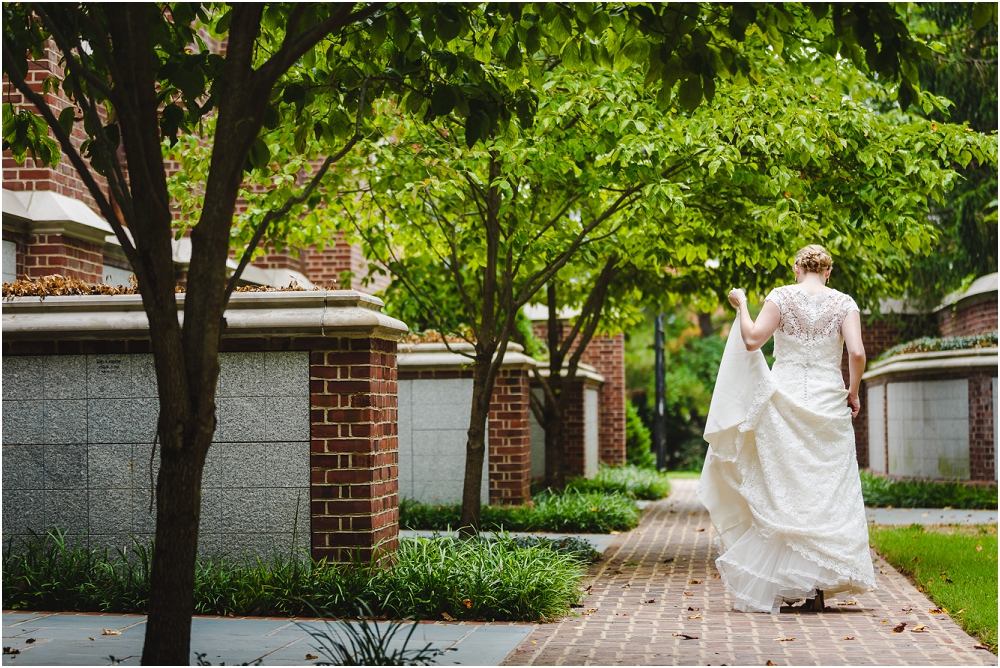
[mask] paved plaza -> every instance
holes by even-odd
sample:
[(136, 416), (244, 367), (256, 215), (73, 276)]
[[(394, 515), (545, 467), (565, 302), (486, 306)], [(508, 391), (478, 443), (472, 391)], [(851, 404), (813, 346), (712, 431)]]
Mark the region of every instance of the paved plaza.
[[(831, 600), (825, 614), (799, 612), (785, 607), (780, 615), (736, 613), (713, 564), (716, 552), (711, 547), (715, 534), (708, 515), (696, 497), (697, 479), (672, 480), (673, 491), (669, 499), (649, 505), (639, 528), (620, 536), (591, 571), (591, 587), (576, 614), (557, 623), (537, 626), (505, 661), (505, 665), (784, 665), (997, 665), (996, 655), (974, 647), (978, 642), (963, 631), (948, 615), (931, 613), (937, 607), (882, 559), (875, 559), (878, 590), (847, 601)], [(907, 625), (900, 634), (892, 631), (903, 621)], [(927, 627), (917, 634), (910, 630), (918, 626)], [(918, 518), (927, 511), (910, 511)]]

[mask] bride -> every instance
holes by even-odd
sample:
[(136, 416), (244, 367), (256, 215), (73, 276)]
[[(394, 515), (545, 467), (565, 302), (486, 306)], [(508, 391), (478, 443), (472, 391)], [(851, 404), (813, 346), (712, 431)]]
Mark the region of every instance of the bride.
[[(810, 244), (797, 253), (794, 268), (796, 283), (771, 290), (756, 321), (751, 318), (743, 290), (734, 289), (728, 297), (739, 312), (725, 349), (704, 434), (709, 446), (698, 490), (718, 533), (716, 565), (737, 610), (777, 613), (783, 602), (809, 598), (804, 609), (823, 610), (825, 596), (852, 595), (876, 588), (851, 421), (860, 411), (859, 386), (865, 363), (858, 308), (852, 297), (825, 286), (834, 262), (823, 247)], [(774, 369), (769, 369), (759, 348), (774, 334)], [(840, 366), (845, 342), (849, 353), (850, 385), (846, 390)]]

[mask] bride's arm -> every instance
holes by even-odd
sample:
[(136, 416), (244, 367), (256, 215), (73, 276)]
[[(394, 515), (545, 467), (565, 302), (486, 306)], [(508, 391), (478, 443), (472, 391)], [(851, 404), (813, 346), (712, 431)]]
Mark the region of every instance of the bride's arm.
[(780, 312), (777, 306), (771, 301), (766, 301), (755, 322), (750, 315), (747, 306), (747, 299), (742, 289), (735, 289), (729, 293), (729, 300), (739, 310), (740, 326), (740, 332), (746, 348), (750, 351), (758, 350), (761, 346), (769, 340), (776, 330), (780, 322)]
[(862, 340), (861, 330), (860, 315), (858, 311), (851, 311), (845, 318), (842, 324), (842, 334), (847, 348), (849, 360), (850, 381), (848, 403), (852, 411), (852, 417), (856, 417), (860, 410), (859, 386), (866, 364), (866, 356)]

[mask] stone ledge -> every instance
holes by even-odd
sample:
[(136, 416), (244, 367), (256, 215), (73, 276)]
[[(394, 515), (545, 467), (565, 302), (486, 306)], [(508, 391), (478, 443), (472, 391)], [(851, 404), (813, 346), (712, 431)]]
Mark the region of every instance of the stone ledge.
[[(440, 369), (449, 369), (457, 367), (472, 367), (474, 360), (461, 353), (474, 354), (474, 348), (471, 344), (462, 342), (449, 344), (437, 343), (400, 344), (397, 364), (401, 371)], [(538, 364), (533, 358), (523, 353), (523, 347), (516, 343), (510, 342), (502, 363), (502, 368), (533, 368)]]
[[(233, 293), (225, 313), (227, 337), (292, 336), (368, 336), (397, 341), (408, 331), (404, 323), (381, 312), (384, 303), (375, 297), (351, 290)], [(88, 295), (80, 296), (25, 297), (3, 302), (2, 310), (3, 333), (6, 340), (34, 340), (125, 339), (148, 338), (148, 322), (140, 295)], [(179, 319), (183, 322), (184, 294), (178, 294)]]
[(975, 368), (991, 367), (996, 368), (998, 364), (998, 350), (994, 348), (913, 353), (894, 356), (886, 360), (874, 363), (868, 371), (862, 376), (862, 380), (871, 380), (881, 376), (907, 372), (942, 372)]

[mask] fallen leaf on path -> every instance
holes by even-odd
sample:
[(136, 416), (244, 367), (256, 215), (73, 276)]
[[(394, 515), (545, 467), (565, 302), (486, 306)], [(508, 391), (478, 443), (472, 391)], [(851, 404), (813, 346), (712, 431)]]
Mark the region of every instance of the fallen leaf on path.
[(841, 602), (837, 604), (841, 606), (846, 606), (857, 605), (857, 602), (854, 600), (851, 601)]
[(907, 607), (905, 608), (901, 608), (901, 611), (909, 613), (910, 612), (912, 612), (912, 607)]
[(777, 666), (772, 661), (768, 660), (765, 665), (768, 666)]
[(699, 528), (701, 529), (697, 529), (696, 532), (703, 532), (706, 530), (703, 528)]
[(697, 619), (701, 617), (700, 613), (697, 613), (693, 615), (690, 615), (686, 618), (690, 619), (688, 620)]
[(855, 637), (851, 636), (846, 636), (843, 638), (846, 642), (847, 641), (855, 640)]
[(628, 613), (622, 613), (621, 616), (629, 616)]
[(618, 574), (622, 574), (622, 571), (618, 570), (613, 571), (613, 574), (618, 575)]
[(648, 604), (650, 604), (655, 603), (655, 599), (650, 599), (645, 602)]
[(962, 609), (958, 611), (954, 614), (962, 614), (967, 611), (966, 610), (966, 609)]
[(685, 592), (687, 591), (683, 592), (685, 596), (693, 596), (693, 593), (691, 592)]
[(902, 633), (907, 625), (907, 623), (906, 622), (902, 622), (895, 626), (892, 630), (893, 633)]
[(576, 626), (572, 628), (576, 630), (582, 630), (586, 627), (580, 626)]
[(920, 633), (924, 631), (927, 627), (926, 625), (919, 625), (910, 630), (912, 631), (910, 632), (919, 633)]
[(781, 642), (786, 642), (795, 641), (794, 637), (790, 638), (776, 638), (773, 640)]
[(688, 611), (696, 611), (700, 610), (700, 608), (688, 606)]
[(928, 612), (931, 614), (941, 614), (945, 611), (942, 608), (938, 607), (939, 608), (930, 609)]
[(665, 564), (674, 561), (674, 558), (670, 557), (672, 558), (667, 558), (662, 562)]
[(117, 630), (106, 629), (102, 629), (102, 635), (114, 636), (121, 635), (121, 631)]
[(715, 579), (720, 579), (721, 577), (721, 575), (719, 574), (714, 574), (713, 577)]
[(623, 584), (622, 588), (626, 588), (627, 589), (631, 587), (630, 583), (628, 583), (624, 585)]
[(532, 644), (537, 644), (538, 641), (536, 640), (531, 640)]
[(94, 641), (94, 638), (92, 637), (88, 637), (88, 640), (93, 641)]
[(320, 658), (316, 655), (314, 655), (308, 652), (305, 656), (306, 661), (307, 660), (314, 660)]
[(673, 633), (672, 635), (675, 637), (681, 637), (681, 638), (689, 640), (694, 639), (698, 639), (698, 637), (696, 636), (680, 633)]
[(697, 579), (692, 579), (691, 581), (690, 579), (688, 584), (701, 584), (702, 582), (701, 580)]
[(20, 650), (10, 647), (3, 647), (3, 654), (8, 655), (15, 655), (20, 653)]
[(35, 638), (27, 638), (25, 642), (27, 644), (32, 644), (37, 641), (36, 640)]
[(973, 646), (976, 649), (980, 649), (989, 651), (990, 649), (987, 645), (981, 644), (977, 644)]
[(594, 613), (598, 611), (598, 609), (590, 609), (589, 608), (588, 613)]
[(881, 623), (884, 624), (888, 624), (890, 623), (886, 620), (882, 620)]
[(446, 621), (455, 621), (455, 618), (450, 615), (450, 614), (446, 612), (442, 612), (441, 614), (443, 619)]

